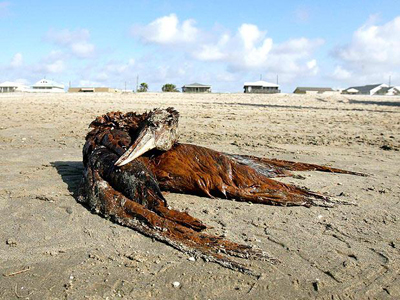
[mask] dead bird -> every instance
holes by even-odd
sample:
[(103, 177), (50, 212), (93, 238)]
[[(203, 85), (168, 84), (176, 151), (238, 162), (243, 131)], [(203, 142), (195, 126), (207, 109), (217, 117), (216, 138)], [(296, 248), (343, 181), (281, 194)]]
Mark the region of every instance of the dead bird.
[(110, 217), (117, 222), (170, 245), (181, 251), (213, 261), (229, 268), (251, 273), (252, 272), (229, 256), (248, 258), (273, 260), (265, 253), (249, 246), (236, 243), (202, 232), (208, 227), (197, 219), (184, 212), (176, 211), (169, 207), (161, 191), (167, 191), (191, 194), (215, 198), (223, 198), (262, 204), (310, 206), (314, 205), (331, 206), (336, 202), (326, 196), (291, 185), (276, 181), (271, 177), (290, 176), (290, 171), (300, 171), (313, 170), (349, 174), (362, 175), (358, 173), (323, 166), (262, 158), (252, 156), (227, 154), (203, 147), (178, 142), (178, 127), (179, 113), (172, 108), (154, 110), (142, 114), (114, 112), (98, 117), (89, 125), (92, 129), (87, 135), (83, 152), (84, 174), (81, 186), (79, 199), (100, 214)]

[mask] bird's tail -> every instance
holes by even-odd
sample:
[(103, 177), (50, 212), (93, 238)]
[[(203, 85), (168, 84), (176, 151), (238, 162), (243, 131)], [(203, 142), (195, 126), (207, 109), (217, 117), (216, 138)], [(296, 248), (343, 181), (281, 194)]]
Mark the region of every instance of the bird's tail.
[(367, 174), (335, 168), (313, 164), (274, 159), (263, 158), (254, 156), (244, 155), (229, 155), (232, 157), (239, 163), (251, 166), (259, 172), (268, 177), (277, 177), (290, 176), (294, 175), (289, 171), (318, 171), (323, 172), (345, 174), (361, 176), (367, 176)]

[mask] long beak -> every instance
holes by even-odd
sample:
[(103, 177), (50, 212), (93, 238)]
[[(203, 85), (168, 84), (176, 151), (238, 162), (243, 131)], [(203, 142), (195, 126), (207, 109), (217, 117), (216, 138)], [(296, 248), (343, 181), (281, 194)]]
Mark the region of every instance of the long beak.
[(116, 161), (115, 165), (120, 167), (132, 161), (143, 154), (150, 150), (155, 148), (156, 147), (155, 142), (155, 136), (153, 132), (148, 128), (144, 128), (140, 133), (134, 144)]

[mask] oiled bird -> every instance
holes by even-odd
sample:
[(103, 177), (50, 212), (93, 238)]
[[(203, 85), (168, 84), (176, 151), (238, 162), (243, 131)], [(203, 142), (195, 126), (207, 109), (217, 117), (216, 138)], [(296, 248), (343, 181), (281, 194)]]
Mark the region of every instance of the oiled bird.
[(251, 272), (228, 256), (236, 256), (245, 258), (270, 259), (266, 253), (248, 246), (235, 243), (203, 232), (208, 227), (197, 219), (184, 212), (180, 212), (170, 208), (162, 194), (162, 190), (198, 195), (212, 198), (216, 197), (265, 204), (292, 205), (330, 205), (332, 201), (328, 197), (293, 186), (275, 181), (271, 177), (286, 176), (290, 175), (290, 170), (313, 170), (352, 174), (356, 173), (322, 166), (223, 153), (203, 147), (178, 142), (178, 125), (179, 113), (172, 108), (153, 110), (144, 114), (112, 112), (97, 118), (89, 126), (93, 129), (88, 133), (83, 151), (84, 174), (81, 186), (79, 199), (100, 214), (110, 217), (117, 222), (135, 229), (144, 234), (169, 244), (177, 249), (218, 263), (226, 267), (247, 272)]
[[(151, 112), (134, 132), (134, 142), (118, 140), (127, 150), (121, 150), (114, 146), (114, 151), (123, 153), (115, 164), (120, 167), (129, 163), (138, 157), (142, 156), (146, 164), (156, 177), (161, 190), (198, 195), (212, 198), (216, 197), (256, 203), (283, 205), (301, 205), (310, 206), (315, 205), (330, 206), (333, 202), (329, 197), (270, 179), (274, 177), (291, 176), (290, 171), (306, 171), (311, 170), (338, 173), (363, 175), (353, 172), (319, 165), (279, 160), (274, 160), (245, 155), (234, 155), (220, 152), (196, 145), (179, 143), (177, 131), (179, 114), (174, 109), (170, 108), (166, 110), (155, 110)], [(99, 119), (98, 125), (104, 119)]]

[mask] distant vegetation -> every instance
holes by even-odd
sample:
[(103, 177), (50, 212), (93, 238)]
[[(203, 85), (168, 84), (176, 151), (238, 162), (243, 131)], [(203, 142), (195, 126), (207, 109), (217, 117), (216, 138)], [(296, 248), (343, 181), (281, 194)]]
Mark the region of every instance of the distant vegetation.
[(165, 84), (162, 88), (162, 91), (165, 92), (179, 92), (179, 91), (174, 84), (170, 84), (169, 83)]
[(136, 91), (139, 92), (147, 92), (148, 90), (148, 84), (143, 82), (144, 83), (141, 83), (138, 90)]

